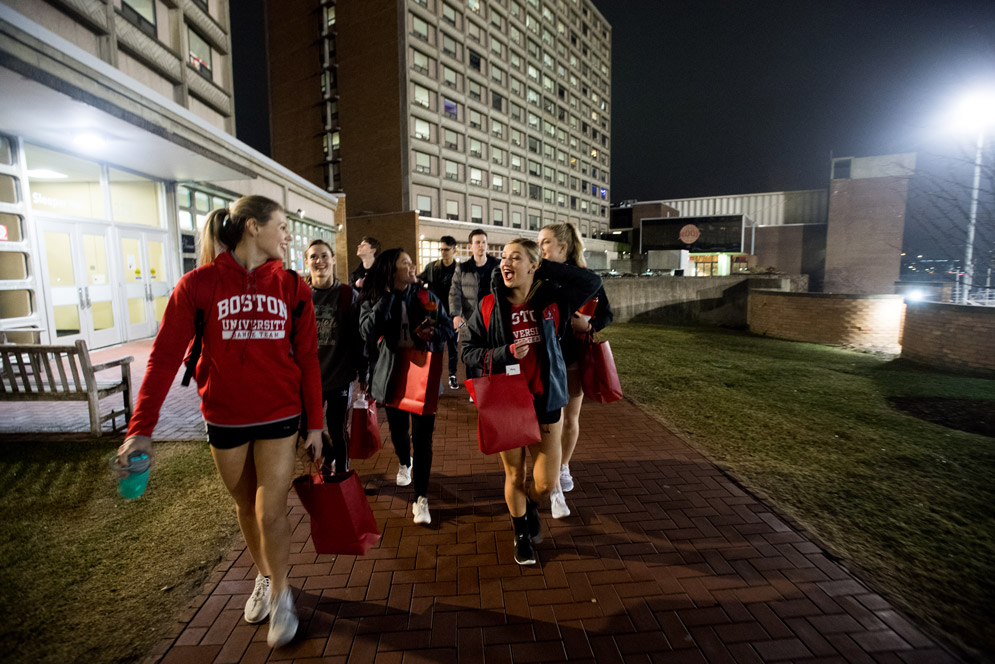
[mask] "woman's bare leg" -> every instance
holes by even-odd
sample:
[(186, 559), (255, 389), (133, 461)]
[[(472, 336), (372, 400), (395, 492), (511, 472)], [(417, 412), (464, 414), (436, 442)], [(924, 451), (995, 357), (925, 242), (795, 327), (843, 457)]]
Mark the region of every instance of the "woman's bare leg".
[(557, 486), (560, 468), (562, 423), (540, 424), (541, 442), (529, 446), (529, 451), (533, 459), (533, 481), (529, 489), (529, 496), (534, 502), (538, 503), (547, 498), (552, 490)]
[(287, 501), (293, 472), (297, 434), (281, 439), (256, 440), (252, 445), (257, 478), (257, 487), (255, 499), (260, 541), (261, 554), (270, 573), (273, 597), (278, 597), (287, 586), (287, 577), (289, 569), (289, 550), (291, 534), (287, 514)]
[(499, 452), (505, 474), (504, 495), (511, 517), (520, 517), (524, 515), (526, 510), (525, 475), (525, 452), (523, 448)]
[(270, 570), (262, 553), (261, 539), (256, 510), (256, 494), (257, 484), (254, 460), (251, 451), (252, 443), (247, 443), (236, 448), (222, 449), (211, 447), (212, 456), (223, 483), (235, 502), (238, 523), (251, 557), (260, 573), (270, 577)]

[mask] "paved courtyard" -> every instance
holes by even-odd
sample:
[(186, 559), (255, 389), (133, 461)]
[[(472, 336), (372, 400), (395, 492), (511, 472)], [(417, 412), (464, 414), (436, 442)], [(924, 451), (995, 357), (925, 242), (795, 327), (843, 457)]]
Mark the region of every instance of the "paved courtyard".
[[(384, 450), (368, 460), (355, 463), (383, 535), (379, 545), (363, 557), (316, 555), (310, 542), (308, 516), (291, 493), (292, 575), (301, 625), (295, 642), (273, 651), (265, 643), (267, 627), (245, 624), (241, 612), (256, 573), (244, 548), (231, 551), (187, 609), (168, 624), (167, 633), (146, 661), (167, 663), (304, 662), (781, 662), (936, 663), (958, 661), (897, 609), (659, 423), (627, 401), (608, 405), (586, 404), (582, 417), (582, 434), (572, 467), (578, 488), (566, 495), (572, 515), (560, 521), (547, 518), (537, 566), (520, 568), (512, 559), (512, 529), (502, 495), (503, 477), (498, 460), (477, 451), (475, 413), (464, 392), (446, 391), (437, 421), (432, 481), (430, 488), (431, 526), (414, 526), (411, 519), (412, 488), (394, 485), (397, 464), (383, 423)], [(3, 404), (0, 431), (88, 431), (85, 404)], [(161, 439), (203, 439), (195, 388), (180, 388), (176, 380), (155, 435)], [(136, 390), (151, 343), (142, 342), (98, 353), (100, 358), (135, 355)]]

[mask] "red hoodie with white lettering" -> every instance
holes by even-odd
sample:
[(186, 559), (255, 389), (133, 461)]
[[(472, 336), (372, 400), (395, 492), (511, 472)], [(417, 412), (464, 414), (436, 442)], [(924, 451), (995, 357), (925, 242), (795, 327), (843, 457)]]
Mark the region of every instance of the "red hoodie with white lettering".
[(196, 310), (203, 310), (205, 323), (202, 350), (195, 374), (203, 415), (208, 423), (220, 426), (253, 426), (287, 419), (302, 413), (302, 393), (307, 427), (311, 431), (323, 429), (320, 372), (317, 354), (316, 326), (310, 289), (299, 276), (284, 269), (280, 260), (271, 260), (250, 272), (240, 265), (229, 252), (221, 253), (214, 262), (182, 276), (172, 293), (155, 340), (127, 434), (152, 436), (163, 402), (195, 334)]

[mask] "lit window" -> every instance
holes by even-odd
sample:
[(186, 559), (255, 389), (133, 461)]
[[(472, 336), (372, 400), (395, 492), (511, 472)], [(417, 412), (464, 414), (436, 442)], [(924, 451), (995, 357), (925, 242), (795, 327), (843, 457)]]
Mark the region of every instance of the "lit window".
[(432, 200), (431, 196), (417, 195), (417, 206), (419, 214), (430, 216), (432, 213)]
[(431, 140), (431, 127), (430, 123), (424, 120), (416, 118), (414, 122), (415, 126), (415, 138), (427, 141)]
[(415, 169), (417, 173), (431, 174), (431, 156), (425, 153), (417, 152), (416, 150), (415, 155)]
[(156, 29), (156, 21), (155, 4), (154, 0), (122, 0), (122, 13), (125, 18), (144, 32), (153, 38), (157, 38)]
[(191, 66), (202, 76), (208, 80), (212, 80), (212, 49), (205, 39), (192, 29), (188, 27), (189, 51), (189, 58)]
[(430, 91), (426, 88), (420, 85), (414, 84), (414, 102), (419, 105), (427, 108), (430, 107)]

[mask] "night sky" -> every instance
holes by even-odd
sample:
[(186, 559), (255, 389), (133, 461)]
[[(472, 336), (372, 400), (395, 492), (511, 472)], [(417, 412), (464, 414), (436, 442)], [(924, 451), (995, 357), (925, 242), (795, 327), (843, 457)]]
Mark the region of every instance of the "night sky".
[[(650, 200), (826, 187), (831, 156), (861, 156), (916, 151), (922, 164), (934, 163), (936, 154), (962, 157), (970, 152), (970, 140), (944, 129), (944, 114), (962, 90), (985, 81), (995, 82), (995, 0), (594, 0), (613, 29), (611, 201)], [(238, 44), (262, 43), (261, 0), (239, 0), (239, 12), (232, 12), (238, 138), (267, 153), (268, 123), (264, 110), (248, 113), (264, 95), (265, 57), (261, 49), (238, 49)], [(955, 226), (948, 232), (933, 214), (928, 228), (910, 229), (910, 242), (923, 244), (942, 237), (954, 251), (965, 232)], [(970, 167), (963, 177), (969, 187)], [(952, 170), (954, 180), (964, 170)]]

